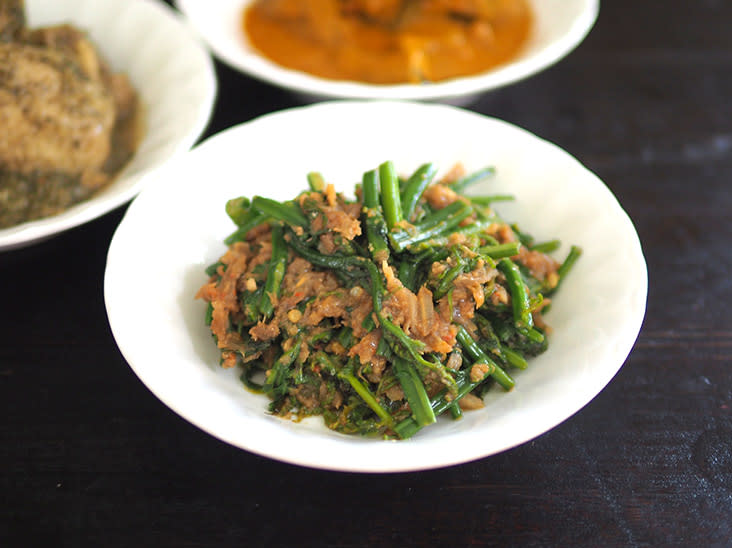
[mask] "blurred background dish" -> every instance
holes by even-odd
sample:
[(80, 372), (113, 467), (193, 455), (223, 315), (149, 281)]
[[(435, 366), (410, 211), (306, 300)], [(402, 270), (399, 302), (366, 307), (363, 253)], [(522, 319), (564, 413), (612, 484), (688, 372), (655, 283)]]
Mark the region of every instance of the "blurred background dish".
[(254, 0), (223, 0), (213, 3), (205, 3), (194, 0), (176, 0), (175, 4), (181, 10), (219, 58), (234, 68), (267, 82), (315, 97), (381, 99), (452, 100), (471, 96), (516, 82), (550, 66), (566, 55), (582, 41), (596, 20), (599, 9), (599, 0), (528, 0), (533, 15), (533, 22), (528, 39), (518, 53), (505, 63), (478, 74), (434, 82), (394, 84), (378, 84), (329, 79), (286, 68), (273, 62), (254, 49), (242, 27), (242, 13)]
[(245, 35), (254, 49), (281, 66), (331, 80), (345, 80), (375, 84), (395, 84), (435, 82), (482, 73), (511, 61), (522, 50), (532, 31), (533, 13), (528, 0), (329, 0), (322, 2), (302, 2), (298, 0), (254, 0), (244, 11), (242, 22)]
[[(141, 115), (141, 138), (134, 154), (117, 175), (88, 198), (57, 214), (0, 229), (0, 250), (27, 245), (98, 217), (132, 198), (143, 186), (145, 175), (178, 153), (189, 149), (207, 125), (216, 95), (216, 81), (212, 61), (195, 36), (172, 9), (154, 0), (128, 0), (124, 2), (89, 0), (66, 0), (62, 2), (47, 0), (27, 0), (25, 4), (26, 22), (29, 29), (67, 24), (71, 25), (86, 35), (112, 73), (127, 75), (132, 88), (138, 93)], [(46, 42), (63, 40), (45, 37)], [(66, 147), (57, 150), (61, 156)], [(22, 7), (22, 2), (11, 3)], [(68, 29), (61, 29), (65, 36)], [(88, 143), (82, 142), (81, 149)]]

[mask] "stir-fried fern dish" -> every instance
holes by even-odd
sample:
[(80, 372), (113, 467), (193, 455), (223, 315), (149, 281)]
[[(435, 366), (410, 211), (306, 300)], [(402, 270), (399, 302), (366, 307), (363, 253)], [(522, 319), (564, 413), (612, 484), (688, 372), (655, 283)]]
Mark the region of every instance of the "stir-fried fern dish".
[(308, 188), (289, 201), (280, 202), (260, 196), (231, 199), (225, 209), (238, 228), (225, 240), (229, 250), (206, 271), (210, 278), (196, 295), (208, 303), (206, 320), (220, 350), (222, 367), (241, 367), (243, 384), (270, 397), (269, 411), (278, 416), (296, 418), (322, 414), (328, 427), (343, 433), (369, 434), (394, 439), (409, 438), (443, 414), (458, 420), (464, 411), (481, 408), (485, 391), (495, 384), (507, 391), (514, 387), (513, 370), (527, 368), (527, 359), (547, 350), (549, 327), (542, 317), (581, 251), (573, 246), (561, 263), (548, 255), (560, 247), (558, 240), (537, 241), (494, 213), (494, 202), (513, 198), (501, 195), (470, 197), (464, 192), (474, 183), (493, 176), (492, 167), (466, 175), (459, 165), (436, 181), (438, 168), (429, 162), (407, 177), (399, 177), (390, 161), (364, 174), (352, 200), (334, 189), (319, 173), (307, 174)]

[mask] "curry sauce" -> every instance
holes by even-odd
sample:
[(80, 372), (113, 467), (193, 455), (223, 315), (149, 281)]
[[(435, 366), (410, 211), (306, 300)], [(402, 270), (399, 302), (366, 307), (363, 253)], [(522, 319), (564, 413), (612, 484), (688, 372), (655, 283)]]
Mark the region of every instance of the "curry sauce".
[(527, 40), (532, 28), (532, 14), (526, 0), (414, 0), (410, 1), (378, 0), (322, 0), (307, 2), (296, 0), (258, 0), (244, 11), (242, 24), (247, 37), (255, 49), (279, 65), (329, 79), (348, 80), (379, 84), (433, 82), (480, 73), (507, 62), (517, 55)]

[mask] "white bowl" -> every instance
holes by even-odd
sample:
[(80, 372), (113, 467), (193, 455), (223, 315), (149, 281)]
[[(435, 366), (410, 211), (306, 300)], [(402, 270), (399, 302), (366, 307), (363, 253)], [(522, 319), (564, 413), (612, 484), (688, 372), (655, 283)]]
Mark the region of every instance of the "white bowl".
[[(511, 124), (452, 107), (428, 103), (334, 102), (273, 113), (220, 133), (158, 172), (129, 208), (111, 242), (105, 276), (105, 301), (112, 332), (122, 353), (142, 382), (171, 409), (202, 429), (235, 446), (282, 461), (331, 470), (386, 472), (426, 469), (478, 459), (528, 441), (560, 423), (588, 403), (615, 375), (633, 346), (644, 315), (647, 290), (646, 266), (634, 226), (606, 186), (571, 156), (555, 146)], [(571, 243), (581, 245), (585, 251), (555, 297), (547, 321), (554, 327), (547, 352), (531, 360), (528, 369), (515, 372), (516, 388), (507, 393), (498, 388), (485, 396), (486, 409), (466, 413), (461, 421), (441, 420), (406, 441), (387, 441), (348, 436), (326, 429), (320, 416), (296, 423), (267, 415), (268, 398), (246, 391), (236, 372), (219, 367), (219, 353), (204, 320), (206, 304), (193, 296), (207, 280), (204, 269), (227, 249), (221, 241), (235, 228), (224, 212), (225, 201), (234, 196), (259, 194), (285, 200), (307, 187), (305, 173), (316, 170), (349, 194), (364, 171), (392, 159), (400, 172), (406, 173), (428, 160), (447, 169), (459, 160), (469, 169), (496, 165), (497, 177), (475, 192), (515, 194), (517, 201), (499, 204), (499, 212), (539, 239), (561, 238), (563, 246), (556, 255), (561, 260)]]
[(305, 73), (284, 68), (266, 59), (253, 49), (241, 27), (242, 9), (254, 0), (218, 0), (214, 2), (202, 2), (198, 0), (175, 0), (176, 6), (181, 10), (219, 58), (234, 68), (264, 81), (308, 95), (339, 98), (434, 100), (442, 99), (457, 100), (516, 82), (550, 66), (572, 51), (584, 38), (596, 20), (599, 9), (599, 0), (529, 0), (535, 15), (535, 28), (526, 47), (512, 62), (478, 75), (434, 83), (390, 85), (380, 85), (323, 79)]
[(216, 80), (211, 58), (199, 42), (197, 37), (174, 10), (156, 0), (25, 0), (29, 27), (36, 27), (69, 22), (86, 31), (114, 71), (126, 73), (140, 95), (145, 111), (145, 136), (132, 160), (112, 183), (93, 197), (58, 215), (0, 230), (0, 251), (27, 245), (93, 219), (130, 200), (144, 185), (144, 176), (177, 154), (188, 150), (207, 126), (216, 94)]

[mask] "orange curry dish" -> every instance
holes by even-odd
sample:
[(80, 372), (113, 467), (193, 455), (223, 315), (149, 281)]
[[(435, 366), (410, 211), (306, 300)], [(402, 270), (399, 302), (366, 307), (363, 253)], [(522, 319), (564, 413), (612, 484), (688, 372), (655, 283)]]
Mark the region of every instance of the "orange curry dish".
[(244, 11), (243, 26), (248, 39), (254, 48), (279, 65), (328, 79), (356, 81), (379, 84), (432, 82), (480, 73), (509, 61), (518, 54), (530, 35), (532, 24), (532, 13), (526, 0), (256, 0)]

